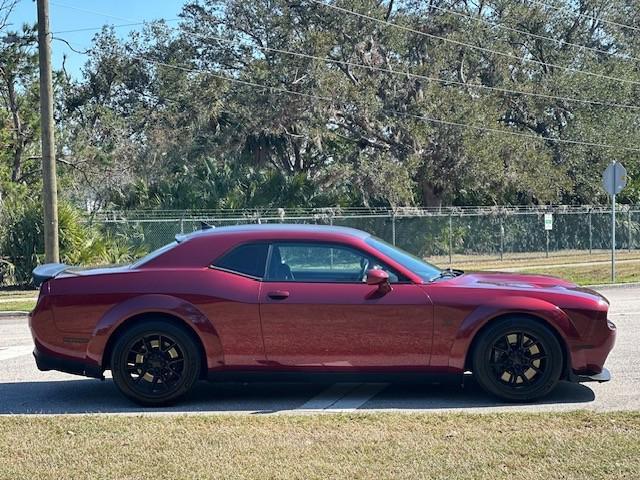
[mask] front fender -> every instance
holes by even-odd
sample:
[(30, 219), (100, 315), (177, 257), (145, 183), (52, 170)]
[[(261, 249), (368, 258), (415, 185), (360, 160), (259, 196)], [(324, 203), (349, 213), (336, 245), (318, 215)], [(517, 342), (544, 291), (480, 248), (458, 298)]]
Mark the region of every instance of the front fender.
[(117, 328), (129, 319), (138, 315), (154, 313), (170, 315), (184, 322), (198, 336), (204, 347), (208, 369), (218, 367), (223, 364), (223, 352), (219, 336), (209, 319), (194, 305), (186, 300), (169, 295), (155, 294), (147, 294), (130, 298), (114, 306), (101, 317), (95, 328), (87, 349), (87, 358), (99, 365), (104, 365), (103, 357), (108, 341)]
[(562, 338), (565, 344), (569, 345), (579, 338), (579, 334), (571, 320), (561, 308), (547, 301), (535, 298), (518, 296), (512, 296), (490, 300), (477, 307), (463, 321), (452, 344), (449, 357), (449, 367), (454, 370), (463, 371), (469, 349), (476, 335), (483, 327), (496, 318), (506, 315), (516, 315), (521, 314), (534, 316), (540, 318)]

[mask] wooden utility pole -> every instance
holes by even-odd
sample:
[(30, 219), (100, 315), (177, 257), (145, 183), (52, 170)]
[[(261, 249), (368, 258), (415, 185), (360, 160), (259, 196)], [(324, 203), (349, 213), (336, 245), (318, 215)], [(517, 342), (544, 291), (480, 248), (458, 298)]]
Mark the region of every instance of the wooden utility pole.
[(56, 166), (53, 113), (53, 97), (49, 21), (49, 9), (48, 0), (37, 0), (38, 24), (39, 64), (41, 126), (41, 137), (43, 184), (44, 228), (45, 262), (50, 263), (59, 263), (58, 223)]

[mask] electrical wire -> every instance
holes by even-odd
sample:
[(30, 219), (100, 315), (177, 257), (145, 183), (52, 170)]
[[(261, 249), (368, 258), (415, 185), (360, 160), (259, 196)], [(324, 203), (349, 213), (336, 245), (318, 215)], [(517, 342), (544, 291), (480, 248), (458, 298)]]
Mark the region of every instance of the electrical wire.
[(564, 66), (519, 56), (487, 48), (429, 33), (421, 31), (385, 20), (324, 2), (320, 0), (309, 0), (310, 2), (344, 13), (359, 17), (376, 23), (395, 28), (429, 38), (441, 40), (445, 42), (492, 54), (514, 59), (523, 62), (531, 63), (572, 72), (583, 75), (595, 77), (617, 82), (635, 85), (640, 85), (640, 81), (625, 79), (620, 78), (571, 67)]
[[(616, 150), (636, 152), (640, 152), (640, 147), (626, 147), (600, 143), (566, 139), (561, 139), (544, 136), (540, 136), (519, 132), (515, 132), (498, 128), (484, 127), (458, 122), (449, 121), (426, 116), (393, 110), (385, 109), (381, 109), (382, 112), (393, 115), (406, 117), (421, 120), (426, 122), (472, 129), (485, 132), (504, 134), (541, 141), (547, 141), (552, 142)], [(133, 58), (159, 66), (187, 72), (205, 74), (218, 79), (229, 82), (266, 90), (277, 93), (288, 94), (310, 99), (334, 103), (337, 99), (331, 97), (323, 96), (290, 90), (280, 87), (275, 87), (261, 84), (254, 82), (228, 77), (206, 69), (196, 69), (179, 65), (175, 65), (141, 56), (134, 55)], [(363, 106), (350, 100), (345, 102), (357, 106)]]
[(559, 45), (565, 45), (582, 50), (589, 51), (598, 54), (608, 55), (625, 60), (630, 60), (640, 62), (640, 58), (624, 55), (617, 52), (613, 52), (570, 42), (560, 39), (534, 33), (512, 27), (502, 24), (492, 22), (482, 17), (477, 17), (454, 10), (431, 4), (428, 8), (440, 11), (481, 23), (491, 27), (531, 37), (537, 39), (545, 41), (553, 42)]
[(640, 28), (636, 27), (599, 17), (594, 16), (587, 14), (574, 11), (565, 7), (556, 6), (552, 5), (536, 0), (529, 0), (530, 3), (560, 11), (579, 17), (583, 17), (594, 21), (599, 22), (610, 24), (615, 26), (621, 28), (629, 29), (633, 31), (640, 32)]
[[(331, 63), (397, 75), (448, 85), (457, 85), (467, 88), (480, 89), (502, 93), (559, 101), (597, 106), (635, 110), (640, 109), (640, 106), (620, 103), (549, 94), (525, 91), (465, 82), (428, 76), (414, 73), (341, 60), (264, 46), (255, 46), (255, 48), (266, 51)], [(214, 40), (226, 43), (237, 43), (232, 40), (210, 35), (203, 35), (192, 32), (187, 35), (209, 41)], [(77, 10), (126, 21), (133, 22), (125, 25), (137, 25), (144, 24), (144, 22), (137, 22), (133, 20), (84, 9)], [(56, 2), (51, 3), (68, 8), (77, 9), (74, 6), (63, 5)], [(160, 18), (159, 21), (172, 21)], [(62, 32), (53, 32), (57, 34)]]

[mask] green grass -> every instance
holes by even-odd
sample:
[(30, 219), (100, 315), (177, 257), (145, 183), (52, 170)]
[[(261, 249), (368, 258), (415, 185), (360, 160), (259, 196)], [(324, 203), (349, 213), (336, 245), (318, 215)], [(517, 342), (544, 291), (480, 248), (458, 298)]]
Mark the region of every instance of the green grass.
[(37, 297), (38, 293), (38, 290), (20, 290), (10, 289), (4, 290), (0, 289), (0, 300), (5, 298), (12, 297), (20, 298), (24, 297), (31, 298)]
[(38, 295), (38, 290), (12, 290), (0, 290), (0, 312), (15, 311), (29, 312), (35, 307), (36, 299)]
[[(571, 267), (563, 267), (547, 269), (523, 269), (524, 272), (546, 274), (561, 277), (574, 282), (580, 285), (586, 285), (605, 284), (611, 282), (611, 268), (610, 264), (602, 265)], [(616, 283), (640, 282), (640, 263), (623, 263), (616, 266)]]
[(640, 412), (603, 413), (576, 412), (533, 414), (427, 414), (385, 413), (318, 415), (283, 415), (255, 416), (249, 415), (110, 417), (101, 416), (47, 417), (0, 417), (0, 478), (87, 478), (136, 479), (141, 478), (172, 479), (179, 478), (386, 479), (442, 478), (453, 479), (635, 479), (640, 478)]
[(0, 300), (0, 312), (16, 311), (21, 312), (28, 312), (32, 310), (35, 306), (36, 300), (11, 300), (5, 302)]
[[(492, 257), (463, 257), (458, 261), (453, 261), (453, 267), (468, 271), (501, 270), (550, 275), (560, 277), (574, 282), (580, 285), (607, 284), (611, 282), (610, 252), (602, 251), (594, 251), (591, 255), (586, 251), (584, 252), (553, 252), (548, 259), (544, 256), (528, 257), (520, 257), (506, 256), (502, 261)], [(617, 253), (617, 267), (616, 283), (640, 282), (640, 252), (636, 251), (628, 252), (624, 250)], [(593, 265), (578, 265), (585, 263), (596, 263)]]

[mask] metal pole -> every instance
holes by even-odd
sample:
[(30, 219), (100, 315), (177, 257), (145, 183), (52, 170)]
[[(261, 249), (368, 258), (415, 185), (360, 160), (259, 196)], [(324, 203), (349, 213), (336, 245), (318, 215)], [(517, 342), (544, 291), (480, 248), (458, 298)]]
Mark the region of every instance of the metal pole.
[(392, 211), (392, 243), (395, 247), (396, 243), (396, 218), (395, 211)]
[(616, 197), (615, 193), (612, 197), (612, 228), (611, 259), (611, 279), (612, 283), (615, 282), (616, 275), (615, 262), (616, 237), (616, 226), (615, 222), (616, 214)]
[(500, 258), (501, 262), (503, 260), (504, 250), (504, 230), (503, 219), (504, 218), (500, 217)]
[(627, 241), (628, 248), (628, 252), (630, 253), (631, 252), (632, 238), (631, 217), (631, 208), (630, 206), (627, 212), (627, 217), (628, 237), (628, 243)]
[(49, 263), (59, 263), (58, 219), (57, 206), (57, 191), (55, 149), (53, 114), (53, 97), (49, 22), (49, 11), (48, 0), (37, 0), (39, 59), (40, 104), (41, 122), (41, 136), (43, 183), (44, 231), (45, 261)]
[(591, 255), (591, 251), (593, 248), (593, 229), (591, 226), (591, 209), (589, 209), (589, 255)]
[(450, 269), (452, 266), (452, 214), (450, 211), (449, 216), (449, 263)]

